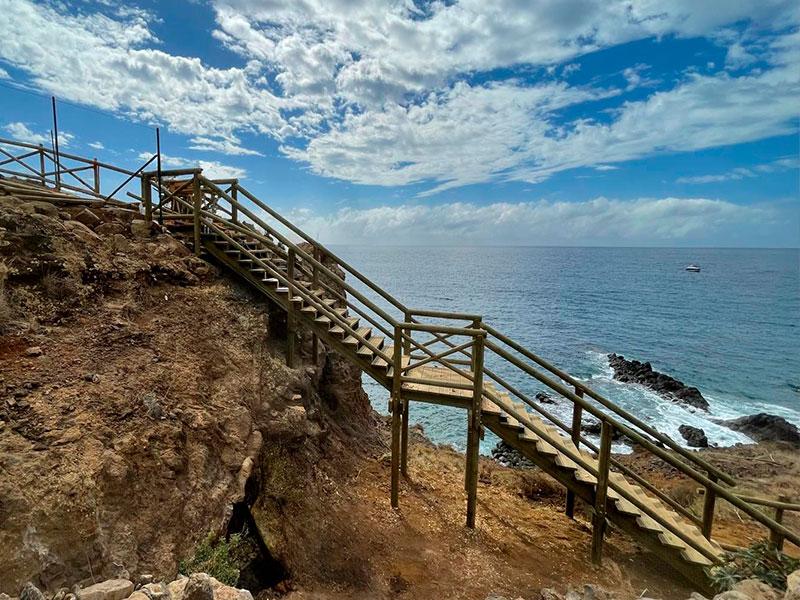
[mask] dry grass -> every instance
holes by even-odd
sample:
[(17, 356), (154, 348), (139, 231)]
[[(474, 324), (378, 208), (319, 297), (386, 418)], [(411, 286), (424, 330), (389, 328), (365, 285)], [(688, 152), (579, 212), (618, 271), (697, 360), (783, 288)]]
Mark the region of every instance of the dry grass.
[(41, 286), (46, 296), (51, 299), (57, 301), (62, 301), (71, 298), (75, 298), (78, 293), (78, 285), (70, 276), (59, 276), (52, 272), (44, 274), (41, 280)]

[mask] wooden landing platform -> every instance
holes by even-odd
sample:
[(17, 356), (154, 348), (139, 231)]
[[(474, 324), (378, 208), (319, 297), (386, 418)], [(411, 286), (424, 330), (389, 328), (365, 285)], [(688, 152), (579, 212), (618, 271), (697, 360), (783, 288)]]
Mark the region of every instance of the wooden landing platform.
[[(402, 386), (403, 396), (409, 400), (448, 405), (466, 409), (471, 408), (473, 397), (473, 390), (450, 386), (447, 384), (466, 385), (473, 385), (468, 378), (445, 367), (424, 365), (410, 369), (406, 374), (411, 377), (435, 380), (439, 385), (405, 382)], [(484, 389), (497, 395), (498, 391), (492, 383), (484, 380)], [(403, 367), (407, 366), (409, 362), (408, 356), (403, 356)], [(484, 404), (488, 404), (500, 411), (494, 404), (484, 398)]]

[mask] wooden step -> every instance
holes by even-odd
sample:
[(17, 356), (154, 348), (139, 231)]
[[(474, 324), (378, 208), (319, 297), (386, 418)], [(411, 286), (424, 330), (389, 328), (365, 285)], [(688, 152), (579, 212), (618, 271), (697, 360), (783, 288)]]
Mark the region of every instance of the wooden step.
[[(375, 355), (375, 352), (370, 348), (365, 345), (363, 345), (358, 349), (357, 354), (367, 357), (371, 357)], [(380, 350), (382, 348), (384, 341), (384, 337), (378, 337), (374, 336), (369, 338), (369, 342), (376, 348)]]
[[(361, 343), (357, 337), (350, 335), (343, 340), (344, 344), (349, 346), (358, 347)], [(371, 328), (365, 327), (357, 330), (356, 333), (363, 338), (368, 339), (372, 332)]]

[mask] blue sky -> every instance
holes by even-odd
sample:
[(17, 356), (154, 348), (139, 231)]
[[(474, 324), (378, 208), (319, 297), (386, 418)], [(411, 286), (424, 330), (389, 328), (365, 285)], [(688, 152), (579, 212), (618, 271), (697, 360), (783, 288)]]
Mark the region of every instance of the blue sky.
[(167, 166), (201, 165), (213, 176), (240, 176), (248, 188), (328, 243), (734, 246), (800, 246), (798, 131), (800, 111), (800, 11), (795, 1), (708, 1), (464, 0), (457, 2), (350, 0), (213, 0), (188, 3), (0, 0), (0, 136), (47, 141), (50, 127), (49, 93), (60, 98), (60, 125), (69, 151), (133, 167), (154, 150), (154, 125), (161, 126)]

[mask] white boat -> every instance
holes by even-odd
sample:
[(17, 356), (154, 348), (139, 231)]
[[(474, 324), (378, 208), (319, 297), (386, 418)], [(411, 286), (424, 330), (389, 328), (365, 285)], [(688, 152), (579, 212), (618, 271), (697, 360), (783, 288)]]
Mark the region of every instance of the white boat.
[(694, 272), (700, 272), (701, 270), (700, 266), (695, 264), (691, 264), (685, 267), (686, 272), (687, 271)]

